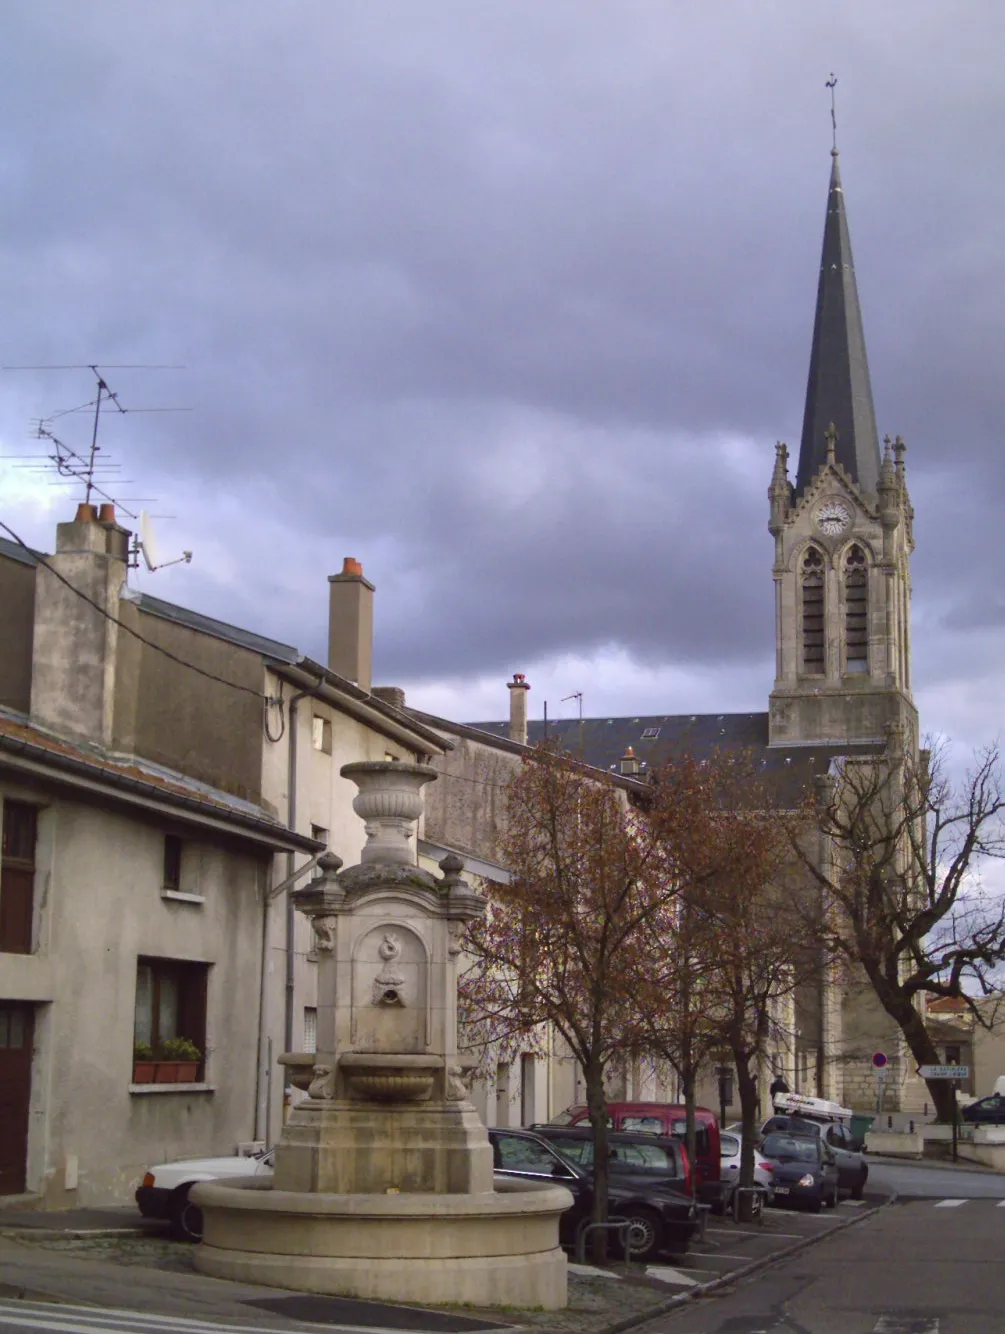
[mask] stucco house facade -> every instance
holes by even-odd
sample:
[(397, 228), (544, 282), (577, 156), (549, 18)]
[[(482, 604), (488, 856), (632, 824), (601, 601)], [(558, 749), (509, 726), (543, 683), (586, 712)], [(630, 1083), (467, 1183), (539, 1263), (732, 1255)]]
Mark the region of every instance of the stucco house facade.
[[(349, 761), (390, 758), (428, 760), (442, 755), (445, 743), (371, 688), (372, 588), (353, 559), (329, 580), (330, 664), (321, 664), (278, 642), (136, 591), (129, 586), (130, 539), (110, 508), (82, 505), (72, 523), (60, 524), (51, 556), (0, 540), (0, 606), (8, 632), (0, 641), (0, 791), (6, 815), (0, 918), (0, 1109), (20, 1126), (0, 1177), (0, 1195), (34, 1194), (55, 1205), (127, 1199), (150, 1157), (234, 1152), (239, 1145), (275, 1141), (289, 1091), (280, 1055), (312, 1046), (315, 965), (309, 924), (290, 910), (288, 893), (327, 846), (350, 862), (358, 858), (363, 832), (351, 805), (356, 790), (338, 772)], [(168, 1036), (192, 1037), (202, 1054), (194, 1080), (141, 1089), (132, 1066), (132, 1037), (155, 1047)], [(115, 1137), (105, 1139), (101, 1112), (115, 1085)], [(71, 764), (79, 780), (71, 795), (66, 774)]]

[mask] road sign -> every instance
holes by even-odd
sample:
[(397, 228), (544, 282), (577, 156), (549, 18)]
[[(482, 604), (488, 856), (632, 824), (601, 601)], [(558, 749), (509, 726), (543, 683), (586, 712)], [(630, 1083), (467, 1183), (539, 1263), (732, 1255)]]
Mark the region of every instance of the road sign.
[(924, 1065), (916, 1068), (919, 1076), (927, 1080), (965, 1080), (969, 1078), (969, 1066), (963, 1065)]
[(888, 1057), (882, 1051), (877, 1051), (872, 1058), (872, 1064), (875, 1069), (879, 1070), (884, 1068), (887, 1064)]

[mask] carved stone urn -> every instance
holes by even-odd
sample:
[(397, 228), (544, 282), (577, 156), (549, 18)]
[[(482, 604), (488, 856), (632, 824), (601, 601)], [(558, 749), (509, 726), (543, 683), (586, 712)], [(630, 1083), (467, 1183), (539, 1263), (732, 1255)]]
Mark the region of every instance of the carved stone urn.
[(361, 864), (414, 865), (416, 860), (413, 839), (414, 828), (423, 811), (422, 786), (436, 778), (436, 771), (430, 767), (388, 761), (351, 763), (342, 767), (340, 775), (353, 781), (359, 790), (352, 807), (364, 822), (368, 842), (361, 852)]

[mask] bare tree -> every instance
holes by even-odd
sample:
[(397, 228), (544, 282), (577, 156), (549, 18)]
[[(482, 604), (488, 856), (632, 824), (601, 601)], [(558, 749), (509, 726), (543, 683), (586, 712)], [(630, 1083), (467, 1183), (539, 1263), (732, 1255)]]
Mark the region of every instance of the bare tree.
[(485, 918), (472, 926), (466, 946), (473, 961), (461, 984), (466, 1007), (502, 1032), (532, 1034), (543, 1024), (553, 1025), (582, 1069), (594, 1142), (594, 1221), (606, 1220), (608, 1193), (608, 1118), (604, 1079), (608, 1065), (624, 1056), (633, 996), (646, 973), (642, 925), (672, 899), (677, 890), (663, 872), (663, 847), (614, 781), (547, 748), (539, 748), (511, 779), (505, 792), (507, 819), (502, 852), (511, 880), (489, 886), (490, 906)]
[[(996, 745), (980, 750), (964, 782), (956, 789), (946, 776), (942, 757), (906, 750), (900, 728), (890, 728), (884, 754), (844, 759), (830, 777), (820, 780), (811, 811), (831, 847), (830, 864), (822, 865), (802, 844), (793, 845), (824, 893), (817, 929), (830, 954), (862, 969), (883, 1009), (896, 1022), (917, 1065), (938, 1064), (938, 1052), (924, 1022), (923, 1001), (926, 996), (962, 998), (976, 1023), (990, 1028), (998, 1011), (979, 1002), (996, 991), (995, 972), (1005, 957), (1005, 900), (986, 891), (979, 878), (983, 864), (1005, 854), (1000, 756)], [(941, 1121), (954, 1116), (954, 1095), (947, 1081), (928, 1081), (928, 1089)]]
[(656, 776), (656, 793), (649, 813), (653, 835), (662, 841), (664, 868), (676, 881), (680, 895), (670, 906), (677, 927), (657, 935), (654, 918), (646, 922), (654, 977), (667, 994), (662, 1008), (645, 996), (640, 1023), (654, 1051), (675, 1065), (681, 1075), (688, 1112), (689, 1146), (693, 1153), (695, 1084), (701, 1064), (714, 1052), (728, 1050), (736, 1069), (744, 1134), (740, 1184), (753, 1184), (753, 1148), (758, 1104), (757, 1073), (765, 1056), (779, 1002), (817, 967), (817, 954), (807, 948), (799, 919), (788, 910), (788, 883), (794, 871), (790, 847), (798, 815), (784, 808), (753, 758), (744, 751), (716, 751), (702, 760), (686, 754)]

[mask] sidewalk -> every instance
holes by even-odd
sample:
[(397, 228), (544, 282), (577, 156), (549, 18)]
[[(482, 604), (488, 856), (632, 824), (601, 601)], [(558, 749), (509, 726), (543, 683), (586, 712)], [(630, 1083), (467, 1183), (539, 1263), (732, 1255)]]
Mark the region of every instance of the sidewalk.
[(0, 1233), (15, 1235), (22, 1231), (35, 1235), (68, 1236), (89, 1236), (143, 1234), (166, 1235), (166, 1224), (159, 1220), (143, 1219), (136, 1206), (111, 1206), (100, 1208), (81, 1208), (66, 1210), (48, 1210), (24, 1208), (0, 1210)]
[(193, 1271), (193, 1247), (170, 1240), (161, 1226), (147, 1224), (131, 1209), (82, 1209), (60, 1214), (23, 1210), (0, 1213), (0, 1296), (135, 1310), (176, 1318), (237, 1323), (250, 1327), (304, 1330), (303, 1322), (418, 1331), (484, 1331), (515, 1325), (538, 1334), (597, 1334), (640, 1323), (670, 1304), (774, 1261), (874, 1212), (867, 1204), (856, 1208), (851, 1202), (817, 1217), (784, 1210), (767, 1210), (763, 1225), (734, 1225), (729, 1219), (716, 1219), (705, 1240), (693, 1244), (687, 1255), (658, 1265), (613, 1265), (599, 1271), (587, 1266), (569, 1266), (569, 1306), (564, 1312), (428, 1310), (293, 1293), (270, 1287), (254, 1287), (206, 1277)]

